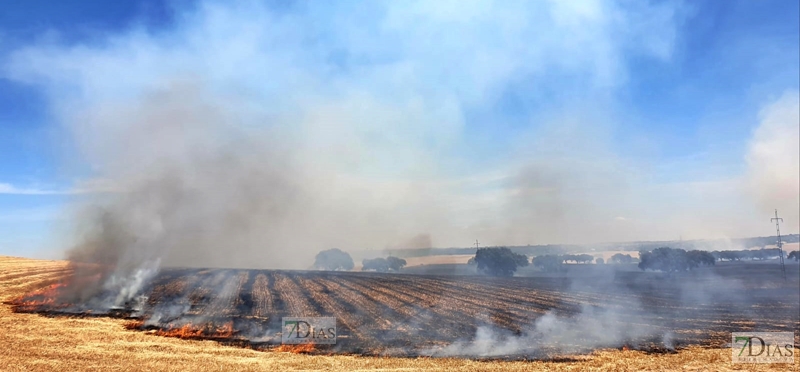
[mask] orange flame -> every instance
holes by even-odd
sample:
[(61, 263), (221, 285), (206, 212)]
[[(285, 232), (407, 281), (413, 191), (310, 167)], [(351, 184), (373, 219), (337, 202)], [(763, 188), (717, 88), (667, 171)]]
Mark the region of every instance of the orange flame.
[(58, 294), (60, 288), (64, 287), (67, 284), (61, 283), (56, 283), (40, 289), (19, 297), (17, 298), (21, 300), (25, 298), (36, 297), (44, 297), (50, 302), (54, 301), (54, 297)]
[(142, 328), (144, 324), (144, 321), (140, 320), (133, 320), (135, 321), (130, 321), (124, 324), (124, 327), (129, 330), (138, 330)]
[(282, 352), (289, 352), (298, 354), (315, 352), (316, 348), (314, 344), (309, 343), (307, 344), (301, 344), (291, 345), (285, 344), (280, 346), (275, 349), (275, 351)]
[(55, 304), (60, 292), (60, 288), (67, 286), (63, 283), (56, 283), (40, 289), (18, 297), (10, 301), (10, 304), (13, 305), (15, 310), (33, 310), (38, 307), (45, 306), (51, 306)]
[(203, 329), (196, 329), (192, 324), (187, 324), (179, 328), (172, 328), (165, 330), (157, 330), (155, 333), (160, 336), (170, 337), (185, 338), (192, 338), (201, 337), (203, 334)]
[(80, 276), (76, 276), (72, 275), (62, 281), (20, 296), (9, 301), (8, 303), (13, 306), (13, 311), (27, 312), (31, 312), (64, 308), (71, 306), (66, 295), (68, 287), (82, 287), (92, 282), (97, 282), (101, 277), (100, 273), (95, 274), (87, 274)]
[[(189, 323), (179, 326), (170, 324), (163, 328), (155, 330), (153, 334), (160, 336), (181, 338), (184, 339), (223, 339), (230, 338), (234, 335), (233, 322), (228, 322), (220, 326), (216, 326), (211, 323), (207, 323), (203, 325), (197, 325)], [(126, 329), (140, 329), (144, 325), (143, 321), (135, 321), (125, 324)]]

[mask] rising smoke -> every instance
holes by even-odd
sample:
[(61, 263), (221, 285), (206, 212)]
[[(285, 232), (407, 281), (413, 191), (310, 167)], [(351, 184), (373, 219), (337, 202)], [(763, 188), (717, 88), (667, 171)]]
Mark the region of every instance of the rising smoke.
[(750, 142), (746, 160), (748, 171), (746, 188), (757, 202), (759, 210), (767, 214), (778, 208), (785, 219), (786, 225), (795, 230), (800, 224), (800, 163), (800, 104), (800, 94), (796, 91), (787, 91), (781, 97), (765, 106), (759, 114), (760, 122)]
[[(523, 324), (517, 332), (488, 323), (477, 328), (474, 338), (456, 341), (444, 348), (426, 350), (421, 354), (435, 356), (467, 356), (488, 358), (521, 355), (545, 357), (575, 353), (585, 353), (600, 348), (613, 348), (625, 345), (645, 348), (641, 343), (648, 340), (653, 346), (673, 349), (672, 336), (664, 327), (665, 323), (642, 305), (635, 294), (626, 284), (615, 280), (615, 270), (600, 266), (589, 276), (579, 276), (570, 278), (569, 286), (562, 291), (571, 295), (601, 294), (598, 298), (627, 298), (625, 302), (603, 301), (580, 304), (574, 313), (567, 314), (552, 308), (528, 324)], [(692, 304), (687, 301), (682, 304)]]
[[(317, 251), (333, 247), (357, 250), (429, 245), (461, 246), (479, 235), (489, 245), (615, 240), (596, 219), (612, 221), (621, 212), (600, 204), (620, 182), (605, 182), (628, 170), (608, 155), (609, 116), (599, 120), (598, 108), (609, 104), (606, 92), (623, 87), (626, 77), (622, 54), (632, 51), (656, 59), (669, 58), (680, 10), (667, 6), (625, 6), (612, 2), (578, 5), (514, 3), (501, 8), (478, 2), (451, 8), (423, 2), (407, 6), (389, 2), (368, 7), (321, 9), (311, 5), (276, 9), (253, 3), (235, 5), (205, 2), (182, 14), (168, 30), (133, 29), (104, 38), (105, 43), (77, 46), (46, 42), (13, 52), (5, 69), (11, 78), (40, 86), (50, 94), (53, 110), (73, 142), (68, 162), (78, 177), (113, 186), (117, 193), (89, 200), (89, 221), (79, 221), (78, 244), (91, 251), (101, 241), (132, 239), (147, 252), (132, 254), (149, 259), (155, 249), (165, 265), (183, 265), (306, 268)], [(572, 94), (560, 94), (525, 126), (547, 126), (513, 137), (533, 139), (531, 143), (480, 140), (505, 119), (491, 109), (507, 89), (536, 78), (539, 88), (582, 93), (577, 101)], [(526, 196), (539, 187), (536, 176), (558, 184), (561, 196), (545, 193), (532, 199)], [(586, 215), (587, 208), (595, 210), (571, 231), (556, 229), (566, 219)], [(569, 156), (542, 148), (577, 147), (587, 151)], [(581, 175), (588, 169), (604, 169), (588, 178)], [(292, 258), (274, 259), (290, 248)], [(485, 116), (486, 125), (472, 123), (477, 116)], [(588, 113), (577, 118), (563, 113)]]
[[(49, 94), (53, 114), (63, 123), (72, 143), (70, 158), (79, 176), (112, 186), (113, 192), (77, 199), (74, 244), (66, 256), (92, 275), (101, 268), (96, 284), (76, 288), (75, 299), (97, 301), (99, 307), (119, 306), (133, 299), (162, 266), (308, 269), (318, 251), (333, 247), (351, 249), (462, 246), (478, 235), (488, 244), (565, 243), (638, 239), (652, 228), (671, 239), (678, 229), (659, 220), (620, 224), (652, 204), (651, 188), (634, 189), (649, 174), (639, 165), (612, 152), (613, 110), (598, 110), (614, 103), (607, 92), (623, 87), (627, 78), (623, 53), (668, 61), (681, 15), (677, 7), (590, 3), (583, 6), (565, 2), (504, 4), (503, 9), (481, 2), (445, 10), (439, 2), (421, 2), (408, 6), (396, 1), (362, 8), (277, 10), (251, 3), (235, 6), (208, 1), (163, 33), (134, 28), (96, 45), (41, 44), (15, 52), (6, 67), (10, 77), (42, 87)], [(493, 132), (507, 117), (487, 114), (509, 88), (533, 82), (542, 91), (562, 92), (538, 103), (548, 108), (525, 124), (536, 129), (515, 134), (519, 140), (494, 139)], [(592, 344), (636, 336), (608, 331), (619, 320), (619, 314), (586, 307), (577, 321)], [(526, 330), (529, 338), (554, 337), (553, 328), (572, 338), (578, 330), (555, 314), (547, 314)], [(505, 352), (506, 348), (486, 351), (482, 340), (521, 341), (482, 327), (475, 345), (459, 345), (478, 354)], [(756, 144), (750, 160), (756, 169), (773, 157)], [(166, 318), (179, 317), (186, 307), (159, 309)], [(772, 124), (756, 135), (769, 142)], [(482, 114), (490, 124), (473, 129)]]

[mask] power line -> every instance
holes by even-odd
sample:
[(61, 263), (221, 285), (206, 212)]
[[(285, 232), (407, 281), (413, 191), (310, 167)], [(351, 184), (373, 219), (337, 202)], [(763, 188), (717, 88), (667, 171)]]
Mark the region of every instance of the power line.
[(779, 223), (783, 222), (783, 218), (778, 217), (777, 209), (775, 209), (775, 217), (769, 221), (775, 221), (776, 225), (777, 237), (778, 239), (777, 244), (779, 252), (781, 267), (784, 279), (787, 280), (784, 260), (782, 248), (782, 241), (781, 237)]

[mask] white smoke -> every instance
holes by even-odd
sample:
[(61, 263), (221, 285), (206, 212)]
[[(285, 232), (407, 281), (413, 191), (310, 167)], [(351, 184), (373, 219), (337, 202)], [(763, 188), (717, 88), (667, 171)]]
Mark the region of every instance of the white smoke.
[(422, 352), (423, 355), (444, 356), (498, 357), (526, 355), (549, 356), (586, 352), (600, 348), (619, 347), (628, 343), (638, 342), (644, 338), (659, 338), (667, 348), (674, 348), (672, 338), (657, 327), (648, 325), (642, 317), (643, 311), (635, 306), (624, 310), (583, 305), (579, 314), (562, 317), (551, 311), (537, 318), (533, 324), (522, 328), (522, 334), (518, 335), (504, 329), (492, 326), (482, 326), (477, 329), (474, 337), (469, 340), (458, 341), (440, 349), (429, 349)]
[(124, 305), (140, 294), (146, 284), (159, 272), (160, 260), (156, 259), (157, 260), (144, 262), (141, 267), (134, 270), (133, 273), (114, 273), (104, 284), (104, 290), (117, 295), (112, 306), (119, 307)]
[(796, 233), (800, 227), (800, 94), (796, 91), (788, 91), (779, 98), (762, 109), (759, 115), (760, 121), (749, 144), (746, 160), (748, 169), (747, 178), (749, 191), (757, 202), (759, 209), (767, 215), (777, 208), (791, 231)]
[[(407, 4), (388, 2), (356, 7), (345, 4), (330, 8), (318, 4), (281, 10), (250, 2), (234, 5), (209, 1), (182, 13), (173, 26), (156, 34), (138, 28), (107, 36), (104, 43), (77, 46), (43, 42), (14, 52), (5, 67), (8, 77), (41, 87), (49, 96), (55, 117), (64, 124), (75, 150), (66, 162), (81, 177), (101, 179), (119, 193), (89, 200), (123, 237), (88, 237), (91, 246), (118, 245), (109, 262), (163, 258), (163, 264), (288, 268), (306, 268), (317, 251), (336, 246), (354, 250), (392, 248), (424, 234), (439, 246), (458, 246), (484, 229), (491, 240), (506, 244), (538, 237), (527, 225), (501, 219), (491, 227), (482, 222), (505, 203), (507, 183), (519, 167), (500, 160), (485, 161), (491, 151), (473, 146), (476, 139), (467, 130), (469, 110), (492, 106), (509, 86), (538, 78), (539, 86), (603, 96), (626, 82), (625, 53), (660, 59), (670, 58), (680, 11), (674, 4), (636, 5), (605, 1), (576, 4), (514, 2), (497, 6), (491, 2), (452, 3), (419, 1)], [(578, 123), (574, 130), (588, 129), (597, 123)], [(567, 240), (572, 233), (539, 238)], [(289, 251), (292, 259), (272, 259)], [(146, 251), (135, 255), (124, 253), (128, 249)], [(570, 99), (563, 107), (575, 108)]]

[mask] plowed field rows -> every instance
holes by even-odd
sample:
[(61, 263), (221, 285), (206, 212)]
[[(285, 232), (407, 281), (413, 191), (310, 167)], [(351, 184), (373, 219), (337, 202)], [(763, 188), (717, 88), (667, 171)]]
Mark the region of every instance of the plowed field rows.
[[(144, 294), (149, 297), (143, 315), (147, 329), (162, 327), (167, 329), (201, 320), (206, 330), (232, 329), (230, 341), (258, 348), (280, 344), (280, 317), (321, 316), (337, 318), (337, 345), (317, 347), (317, 351), (382, 355), (421, 355), (454, 343), (473, 340), (480, 329), (491, 329), (512, 338), (530, 332), (540, 318), (548, 314), (568, 324), (588, 310), (593, 314), (614, 314), (608, 319), (597, 321), (612, 329), (651, 329), (657, 332), (622, 340), (622, 344), (645, 349), (661, 343), (664, 335), (669, 334), (672, 344), (680, 348), (691, 344), (722, 346), (730, 341), (730, 331), (800, 331), (800, 302), (796, 281), (773, 285), (736, 282), (732, 285), (722, 277), (702, 283), (703, 291), (697, 293), (681, 289), (697, 287), (690, 278), (666, 277), (650, 273), (637, 273), (608, 280), (573, 281), (568, 278), (501, 278), (410, 275), (339, 272), (248, 270), (211, 270), (167, 269), (158, 274)], [(40, 268), (36, 274), (54, 283), (69, 273), (64, 267)], [(15, 285), (17, 277), (30, 277), (22, 265), (17, 271), (2, 273), (7, 285)], [(212, 339), (219, 340), (223, 337), (218, 333)]]

